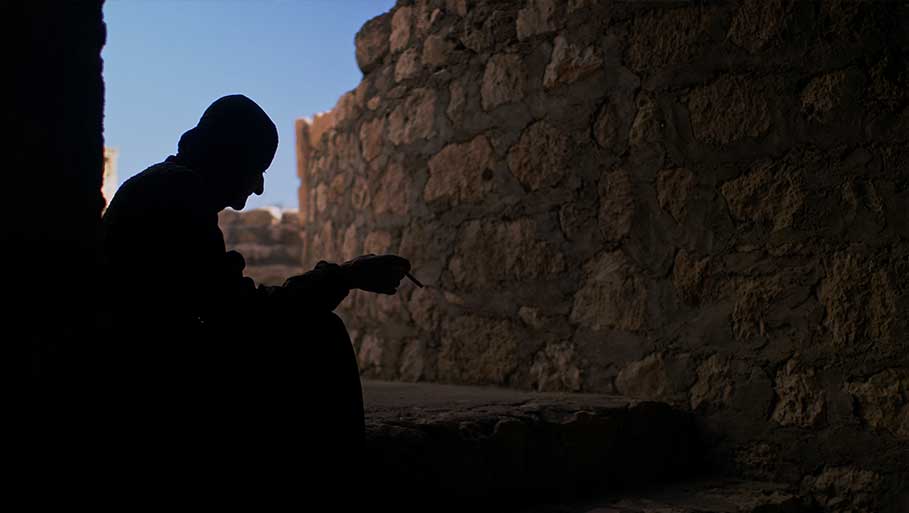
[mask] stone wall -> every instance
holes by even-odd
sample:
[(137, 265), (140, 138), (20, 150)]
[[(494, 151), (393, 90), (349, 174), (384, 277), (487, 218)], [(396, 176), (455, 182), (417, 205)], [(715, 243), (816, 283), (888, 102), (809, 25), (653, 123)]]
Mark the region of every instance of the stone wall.
[(356, 89), (342, 96), (332, 111), (298, 124), (298, 166), (305, 267), (319, 259), (344, 260), (359, 254), (391, 252), (410, 258), (426, 289), (405, 285), (391, 298), (354, 293), (341, 311), (352, 331), (363, 375), (380, 378), (499, 385), (529, 389), (617, 393), (686, 406), (699, 413), (718, 448), (718, 459), (750, 475), (800, 482), (833, 511), (862, 510), (873, 497), (896, 505), (898, 490), (905, 490), (909, 412), (909, 225), (906, 214), (909, 197), (909, 8), (905, 2), (636, 2), (579, 0), (401, 1), (392, 11), (368, 22), (356, 36), (356, 57), (365, 77)]
[(280, 285), (290, 276), (304, 272), (301, 265), (302, 245), (298, 214), (294, 211), (280, 211), (276, 209), (258, 209), (241, 212), (226, 209), (219, 213), (219, 224), (224, 236), (227, 249), (237, 251), (243, 255), (246, 262), (245, 275), (254, 279), (257, 284)]

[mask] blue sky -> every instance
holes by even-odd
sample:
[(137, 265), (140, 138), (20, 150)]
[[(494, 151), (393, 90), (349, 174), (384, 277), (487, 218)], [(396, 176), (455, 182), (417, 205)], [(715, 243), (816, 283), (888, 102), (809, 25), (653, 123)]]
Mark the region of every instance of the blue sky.
[(367, 20), (391, 9), (395, 0), (107, 0), (103, 9), (109, 37), (103, 50), (105, 90), (104, 144), (119, 150), (118, 172), (119, 183), (175, 152), (180, 134), (195, 125), (205, 108), (215, 99), (226, 94), (243, 93), (257, 102), (277, 123), (280, 141), (277, 154), (266, 175), (265, 194), (251, 197), (246, 209), (269, 205), (297, 208), (293, 120), (332, 108), (341, 94), (356, 87), (362, 76), (355, 62), (354, 35)]

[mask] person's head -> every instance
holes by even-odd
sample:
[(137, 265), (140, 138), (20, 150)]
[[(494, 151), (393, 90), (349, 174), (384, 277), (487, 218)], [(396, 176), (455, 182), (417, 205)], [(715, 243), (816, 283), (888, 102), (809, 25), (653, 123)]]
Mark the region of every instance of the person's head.
[(277, 130), (271, 119), (255, 102), (243, 95), (229, 95), (218, 99), (206, 109), (197, 125), (182, 135), (178, 145), (178, 159), (205, 176), (220, 207), (229, 206), (237, 210), (242, 209), (251, 193), (260, 194), (264, 191), (264, 173), (271, 163), (278, 144)]

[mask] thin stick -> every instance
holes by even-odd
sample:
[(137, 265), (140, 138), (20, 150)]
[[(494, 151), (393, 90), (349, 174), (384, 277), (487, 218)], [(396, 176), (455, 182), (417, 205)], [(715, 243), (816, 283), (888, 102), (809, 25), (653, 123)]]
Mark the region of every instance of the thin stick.
[(407, 277), (415, 284), (419, 287), (422, 288), (425, 286), (411, 274), (409, 272), (405, 272), (406, 277)]

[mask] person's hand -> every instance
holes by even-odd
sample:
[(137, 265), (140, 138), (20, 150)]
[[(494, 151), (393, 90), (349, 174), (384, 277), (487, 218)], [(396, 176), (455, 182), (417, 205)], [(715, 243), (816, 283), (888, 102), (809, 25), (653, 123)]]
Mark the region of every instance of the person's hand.
[(400, 282), (411, 267), (409, 261), (399, 256), (390, 254), (380, 255), (368, 254), (356, 258), (341, 265), (343, 271), (350, 287), (383, 294), (395, 294)]

